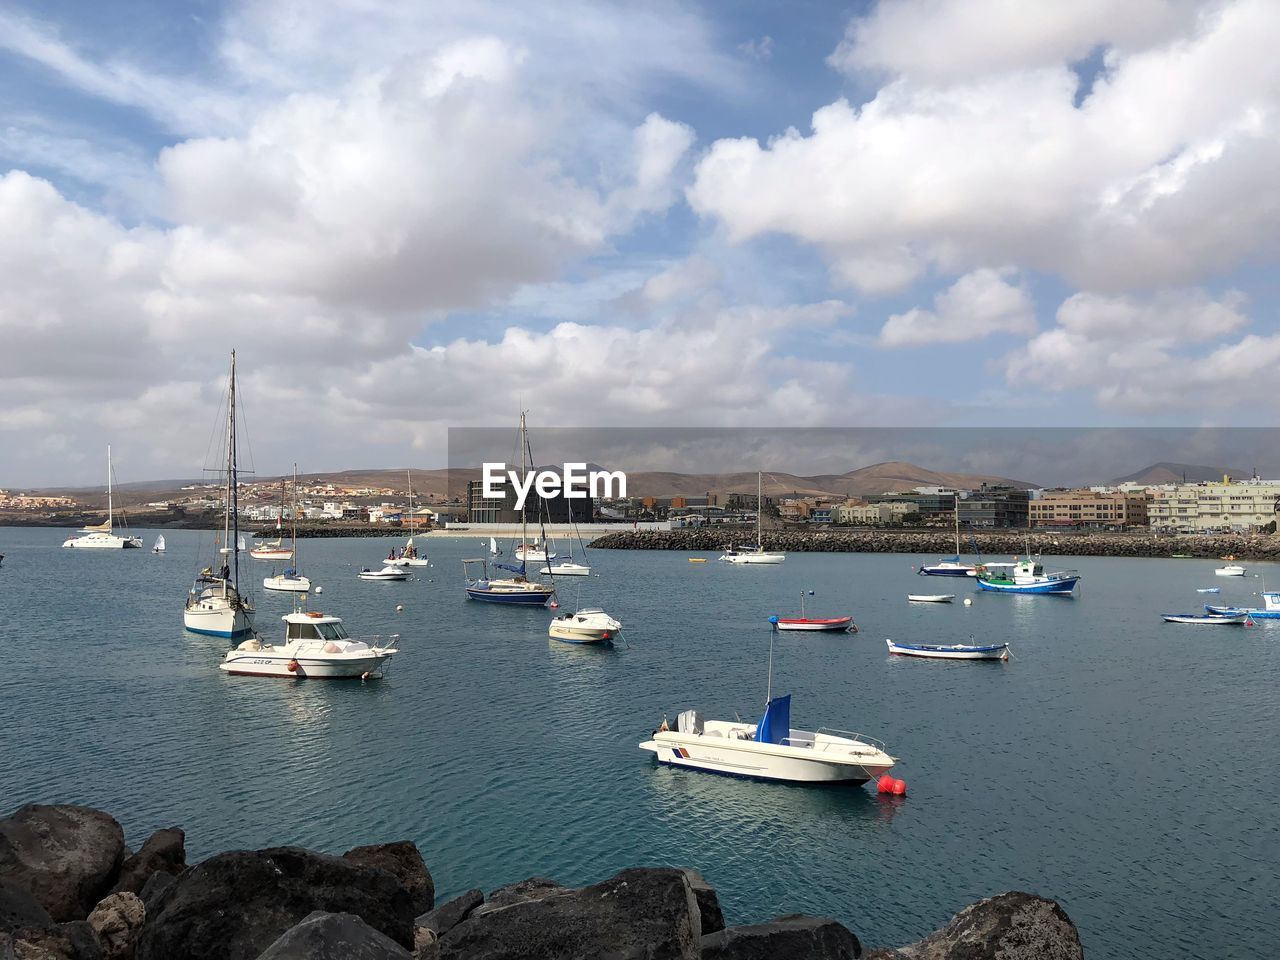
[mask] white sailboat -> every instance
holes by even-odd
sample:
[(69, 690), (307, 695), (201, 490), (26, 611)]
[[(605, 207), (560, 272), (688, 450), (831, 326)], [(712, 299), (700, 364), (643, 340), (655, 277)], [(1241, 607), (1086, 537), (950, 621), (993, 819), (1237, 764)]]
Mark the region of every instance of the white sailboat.
[(758, 473), (758, 489), (756, 517), (757, 537), (756, 545), (752, 547), (732, 547), (718, 559), (728, 562), (738, 564), (779, 564), (785, 561), (785, 554), (778, 552), (765, 552), (762, 545), (761, 518), (763, 511), (762, 480), (762, 473)]
[(955, 553), (953, 557), (943, 559), (934, 564), (924, 564), (917, 571), (917, 575), (930, 576), (969, 577), (976, 576), (976, 565), (961, 563), (960, 554), (959, 493), (955, 493), (954, 511), (954, 519)]
[(235, 393), (236, 358), (232, 350), (228, 395), (227, 453), (225, 490), (223, 546), (217, 550), (216, 567), (211, 565), (201, 570), (188, 594), (184, 609), (184, 626), (189, 632), (234, 638), (251, 632), (253, 607), (238, 591), (239, 553), (232, 545), (238, 542), (238, 492)]
[(291, 546), (290, 553), (294, 560), (294, 565), (285, 569), (282, 574), (264, 578), (263, 585), (267, 591), (305, 593), (311, 591), (311, 581), (306, 577), (299, 574), (297, 570), (297, 516), (298, 510), (297, 487), (297, 466), (295, 462), (293, 482), (293, 514), (291, 526)]
[[(562, 576), (588, 576), (592, 573), (590, 566), (574, 562), (573, 555), (573, 540), (577, 539), (585, 559), (586, 548), (578, 532), (576, 521), (574, 519), (574, 537), (569, 539), (568, 558), (547, 562), (547, 566), (541, 568), (540, 573), (545, 575)], [(552, 559), (556, 556), (553, 552)]]
[(289, 560), (293, 558), (293, 548), (286, 548), (283, 544), (283, 536), (282, 519), (285, 502), (285, 482), (282, 478), (281, 499), (281, 506), (276, 522), (276, 537), (273, 541), (263, 540), (256, 542), (249, 552), (252, 558), (260, 560)]
[(152, 549), (153, 554), (160, 554), (165, 553), (166, 549), (165, 539), (162, 533), (158, 536)]
[(103, 523), (95, 525), (87, 525), (80, 531), (84, 536), (67, 538), (62, 545), (64, 548), (87, 549), (117, 549), (142, 548), (143, 542), (140, 537), (122, 536), (113, 533), (114, 512), (113, 503), (113, 475), (111, 449), (109, 444), (107, 448), (108, 470), (108, 517)]
[(414, 498), (410, 472), (406, 471), (408, 482), (408, 489), (410, 524), (410, 534), (405, 544), (398, 553), (394, 553), (386, 559), (385, 563), (390, 566), (417, 567), (424, 567), (429, 565), (429, 559), (421, 554), (413, 541), (416, 533), (416, 515), (414, 511)]

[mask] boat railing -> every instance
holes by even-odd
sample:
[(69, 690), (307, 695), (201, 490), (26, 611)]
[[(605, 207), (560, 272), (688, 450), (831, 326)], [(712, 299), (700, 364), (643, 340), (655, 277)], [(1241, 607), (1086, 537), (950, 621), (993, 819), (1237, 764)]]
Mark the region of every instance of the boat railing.
[(823, 734), (845, 738), (874, 747), (887, 753), (887, 745), (877, 738), (851, 731), (827, 727), (821, 727), (817, 730), (817, 734)]

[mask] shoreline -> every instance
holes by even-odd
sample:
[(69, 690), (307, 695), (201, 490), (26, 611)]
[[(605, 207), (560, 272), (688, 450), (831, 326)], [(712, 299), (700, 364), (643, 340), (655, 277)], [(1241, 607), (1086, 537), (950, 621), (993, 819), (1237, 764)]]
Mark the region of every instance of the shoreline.
[[(1223, 535), (1159, 536), (1151, 534), (1126, 534), (1055, 532), (1024, 532), (1009, 531), (970, 534), (961, 545), (961, 556), (976, 561), (974, 541), (982, 555), (993, 557), (1036, 555), (1054, 556), (1171, 558), (1179, 554), (1186, 558), (1219, 560), (1227, 556), (1249, 561), (1280, 560), (1280, 535)], [(797, 553), (820, 552), (885, 553), (954, 556), (954, 533), (942, 530), (934, 532), (766, 532), (761, 539), (765, 550)], [(603, 535), (587, 544), (595, 549), (707, 552), (723, 551), (754, 539), (741, 532), (703, 530), (654, 532), (623, 532)]]

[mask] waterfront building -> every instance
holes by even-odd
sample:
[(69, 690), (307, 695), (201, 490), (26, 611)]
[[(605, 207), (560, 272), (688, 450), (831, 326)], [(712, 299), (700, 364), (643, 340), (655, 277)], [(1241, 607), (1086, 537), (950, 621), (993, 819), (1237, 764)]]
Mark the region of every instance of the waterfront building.
[[(961, 526), (994, 528), (1007, 527), (1024, 527), (1028, 526), (1030, 495), (1029, 490), (1000, 485), (991, 485), (983, 483), (979, 489), (970, 493), (968, 497), (959, 499), (959, 519)], [(946, 513), (952, 513), (955, 509), (955, 502), (953, 498)]]
[[(591, 497), (567, 498), (562, 490), (552, 497), (542, 498), (531, 488), (525, 507), (525, 512), (530, 523), (537, 524), (540, 520), (549, 523), (592, 523), (595, 518), (594, 502)], [(483, 481), (474, 480), (467, 483), (469, 523), (519, 524), (521, 517), (520, 512), (515, 507), (515, 494), (508, 484), (502, 487), (504, 496), (496, 498), (485, 498)]]
[(1149, 521), (1152, 528), (1164, 532), (1249, 532), (1268, 527), (1280, 518), (1280, 481), (1255, 478), (1239, 483), (1226, 478), (1220, 482), (1181, 484), (1169, 489), (1154, 490), (1148, 507)]
[(1112, 491), (1105, 492), (1094, 489), (1045, 490), (1029, 504), (1032, 526), (1122, 527), (1145, 527), (1148, 523), (1148, 498), (1145, 493)]

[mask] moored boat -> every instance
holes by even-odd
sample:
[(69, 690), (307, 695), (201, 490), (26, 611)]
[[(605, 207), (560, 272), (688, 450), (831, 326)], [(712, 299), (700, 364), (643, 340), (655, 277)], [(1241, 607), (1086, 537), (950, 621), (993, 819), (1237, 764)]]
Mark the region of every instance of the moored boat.
[(1162, 618), (1165, 622), (1186, 624), (1209, 625), (1249, 625), (1251, 621), (1247, 611), (1239, 611), (1226, 614), (1193, 614), (1189, 613), (1179, 614), (1163, 614)]
[(998, 592), (1033, 594), (1070, 594), (1075, 588), (1081, 577), (1074, 571), (1045, 572), (1042, 564), (1038, 560), (1026, 559), (1008, 563), (984, 563), (977, 568), (977, 581), (983, 590)]
[(600, 608), (585, 608), (575, 612), (564, 614), (553, 619), (549, 626), (549, 636), (564, 642), (582, 644), (609, 642), (619, 635), (623, 625)]
[(401, 567), (386, 565), (379, 569), (375, 570), (367, 568), (362, 569), (358, 574), (359, 579), (370, 581), (405, 581), (412, 575), (410, 571)]
[(281, 574), (264, 578), (263, 585), (264, 589), (279, 592), (307, 593), (311, 590), (312, 584), (308, 577), (301, 575), (296, 568), (298, 551), (297, 546), (298, 486), (297, 471), (297, 464), (294, 463), (293, 497), (290, 552), (294, 559), (294, 566), (286, 568)]
[(286, 625), (284, 644), (278, 645), (264, 643), (257, 637), (252, 637), (226, 653), (220, 669), (231, 674), (303, 679), (314, 678), (372, 678), (381, 677), (386, 664), (397, 651), (398, 636), (391, 636), (387, 645), (381, 645), (380, 638), (351, 639), (339, 617), (322, 613), (296, 610), (282, 617)]
[(961, 644), (945, 645), (910, 644), (896, 642), (886, 637), (886, 643), (891, 654), (928, 658), (943, 659), (978, 660), (1007, 660), (1009, 656), (1008, 644), (970, 645)]
[(917, 571), (917, 575), (930, 576), (959, 577), (971, 577), (976, 575), (976, 565), (961, 562), (960, 553), (959, 493), (955, 493), (954, 518), (955, 554), (950, 558), (945, 558), (934, 564), (922, 564)]
[(1264, 591), (1261, 595), (1263, 599), (1263, 608), (1247, 608), (1212, 605), (1206, 604), (1205, 609), (1207, 613), (1214, 616), (1233, 615), (1243, 613), (1254, 619), (1280, 619), (1280, 592), (1274, 591)]
[(757, 537), (755, 546), (732, 546), (718, 559), (729, 563), (743, 565), (776, 565), (785, 561), (785, 553), (765, 551), (762, 544), (762, 525), (763, 501), (762, 472), (758, 472), (758, 489), (756, 507), (756, 527)]
[(1218, 594), (1221, 592), (1221, 588), (1217, 587), (1211, 588), (1197, 588), (1196, 592), (1200, 593), (1209, 594)]
[(591, 567), (570, 561), (563, 561), (542, 567), (539, 572), (544, 575), (563, 576), (589, 576), (591, 572)]
[(87, 525), (80, 531), (84, 536), (67, 538), (62, 545), (64, 548), (83, 549), (136, 549), (144, 547), (141, 537), (114, 534), (113, 475), (111, 448), (109, 444), (107, 448), (108, 470), (108, 484), (107, 488), (108, 504), (107, 518), (103, 523), (95, 525)]
[(805, 602), (806, 596), (814, 596), (814, 590), (801, 591), (801, 615), (797, 617), (788, 617), (770, 616), (769, 621), (776, 630), (787, 631), (831, 632), (857, 632), (857, 627), (853, 623), (851, 616), (841, 616), (826, 618), (808, 617)]
[(938, 595), (921, 595), (907, 595), (907, 601), (914, 603), (950, 603), (955, 599), (955, 595), (946, 594)]
[(416, 526), (416, 514), (414, 508), (414, 497), (410, 472), (406, 471), (408, 488), (410, 532), (405, 544), (398, 552), (393, 550), (386, 560), (385, 565), (413, 567), (425, 567), (430, 565), (429, 559), (420, 552), (415, 544)]
[(1225, 577), (1244, 577), (1246, 574), (1246, 568), (1237, 564), (1228, 564), (1215, 570), (1215, 575)]

